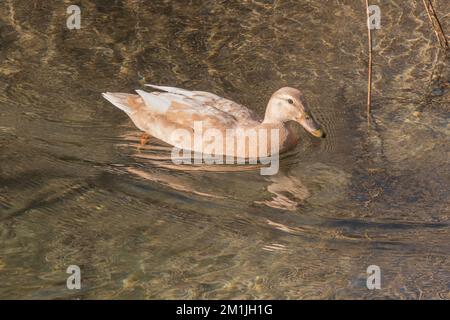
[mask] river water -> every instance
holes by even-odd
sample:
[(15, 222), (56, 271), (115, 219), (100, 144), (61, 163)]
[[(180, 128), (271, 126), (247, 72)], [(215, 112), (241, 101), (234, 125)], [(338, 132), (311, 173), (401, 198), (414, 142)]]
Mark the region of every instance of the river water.
[[(81, 30), (66, 28), (68, 1), (3, 0), (0, 9), (0, 298), (61, 299), (71, 298), (212, 299), (346, 299), (357, 298), (450, 299), (449, 142), (449, 63), (433, 32), (422, 1), (380, 1), (381, 29), (373, 31), (373, 99), (371, 127), (367, 127), (366, 108), (367, 72), (367, 37), (364, 1), (249, 0), (243, 1), (81, 1)], [(142, 151), (137, 149), (139, 132), (128, 117), (101, 97), (102, 91), (133, 92), (146, 82), (212, 92), (244, 104), (262, 116), (271, 93), (286, 85), (302, 89), (314, 114), (327, 133), (327, 139), (312, 138), (294, 123), (302, 142), (282, 158), (278, 175), (262, 176), (257, 169), (245, 166), (222, 169), (199, 166), (175, 166), (170, 160), (170, 148), (153, 139)], [(81, 270), (81, 290), (67, 290), (67, 266), (78, 265)], [(381, 290), (367, 290), (367, 266), (378, 265), (381, 271)], [(444, 29), (450, 32), (450, 2), (434, 1)]]

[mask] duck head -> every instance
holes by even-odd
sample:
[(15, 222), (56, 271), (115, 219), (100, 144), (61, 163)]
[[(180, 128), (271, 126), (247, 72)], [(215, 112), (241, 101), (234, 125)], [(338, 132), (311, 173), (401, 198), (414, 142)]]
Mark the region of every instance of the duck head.
[(271, 97), (268, 103), (265, 114), (264, 123), (273, 123), (282, 122), (282, 123), (293, 120), (299, 123), (307, 132), (316, 137), (324, 138), (325, 134), (318, 124), (313, 118), (303, 95), (298, 89), (287, 87), (283, 87), (275, 92)]

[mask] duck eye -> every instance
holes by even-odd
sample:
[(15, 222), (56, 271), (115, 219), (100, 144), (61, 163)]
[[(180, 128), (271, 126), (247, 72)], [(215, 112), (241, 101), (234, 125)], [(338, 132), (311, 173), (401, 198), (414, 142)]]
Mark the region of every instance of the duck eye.
[(291, 99), (289, 99), (287, 100), (289, 104), (293, 104), (293, 100)]

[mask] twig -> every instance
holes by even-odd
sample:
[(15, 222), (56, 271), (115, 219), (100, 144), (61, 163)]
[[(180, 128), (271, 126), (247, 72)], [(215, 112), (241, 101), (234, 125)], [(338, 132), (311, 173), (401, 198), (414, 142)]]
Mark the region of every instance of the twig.
[(368, 62), (368, 69), (367, 100), (367, 117), (368, 125), (370, 125), (371, 102), (372, 77), (372, 42), (371, 31), (369, 21), (369, 15), (370, 17), (369, 9), (369, 5), (368, 0), (366, 0), (367, 25), (368, 35), (368, 49), (369, 53)]
[(433, 29), (440, 44), (443, 49), (447, 50), (449, 49), (449, 45), (441, 24), (435, 12), (432, 2), (429, 0), (423, 0), (424, 5), (426, 9), (429, 19), (432, 25)]

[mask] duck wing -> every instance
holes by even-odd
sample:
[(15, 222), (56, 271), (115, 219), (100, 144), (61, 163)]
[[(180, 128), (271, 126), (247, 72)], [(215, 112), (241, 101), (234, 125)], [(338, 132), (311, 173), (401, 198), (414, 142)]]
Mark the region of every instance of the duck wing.
[(260, 121), (259, 117), (255, 113), (244, 106), (233, 101), (208, 92), (200, 91), (191, 91), (180, 88), (147, 84), (147, 86), (166, 92), (161, 94), (171, 96), (175, 95), (178, 97), (183, 97), (185, 102), (193, 104), (200, 108), (205, 109), (204, 112), (209, 112), (211, 108), (218, 110), (220, 115), (226, 114), (229, 117), (233, 118), (236, 126), (245, 126), (258, 124)]
[[(142, 112), (146, 113), (150, 112), (153, 116), (184, 128), (194, 128), (194, 122), (201, 122), (203, 129), (214, 128), (221, 129), (232, 128), (236, 126), (237, 122), (235, 118), (230, 114), (217, 108), (208, 101), (197, 99), (193, 96), (179, 92), (148, 92), (140, 90), (136, 91), (144, 103), (144, 108), (141, 108)], [(190, 92), (186, 90), (187, 94)]]

